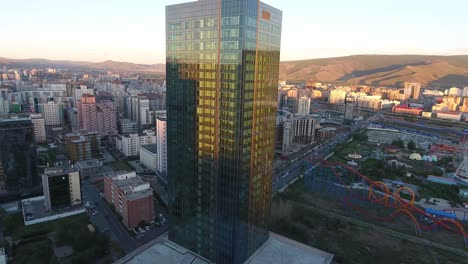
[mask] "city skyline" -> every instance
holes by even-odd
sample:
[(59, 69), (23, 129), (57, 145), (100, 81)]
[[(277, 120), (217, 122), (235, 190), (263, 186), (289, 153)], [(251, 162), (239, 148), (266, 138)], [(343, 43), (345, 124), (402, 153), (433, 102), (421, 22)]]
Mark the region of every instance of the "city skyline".
[[(468, 35), (458, 33), (468, 26), (463, 13), (468, 7), (468, 3), (460, 0), (449, 0), (442, 3), (434, 0), (403, 2), (403, 0), (379, 2), (364, 0), (350, 2), (337, 0), (324, 2), (312, 2), (299, 0), (296, 5), (288, 5), (286, 1), (272, 0), (267, 3), (285, 11), (282, 44), (282, 61), (344, 56), (358, 54), (416, 54), (449, 55), (468, 54)], [(56, 60), (75, 60), (96, 62), (110, 60), (149, 64), (165, 63), (164, 6), (185, 2), (184, 0), (166, 0), (157, 2), (142, 0), (132, 5), (124, 1), (106, 1), (92, 2), (88, 0), (82, 1), (78, 5), (68, 2), (52, 0), (38, 2), (27, 1), (27, 8), (7, 1), (1, 5), (8, 11), (2, 16), (9, 26), (4, 28), (5, 37), (0, 48), (0, 56), (15, 59), (42, 58)], [(305, 35), (303, 24), (306, 19), (309, 31)]]

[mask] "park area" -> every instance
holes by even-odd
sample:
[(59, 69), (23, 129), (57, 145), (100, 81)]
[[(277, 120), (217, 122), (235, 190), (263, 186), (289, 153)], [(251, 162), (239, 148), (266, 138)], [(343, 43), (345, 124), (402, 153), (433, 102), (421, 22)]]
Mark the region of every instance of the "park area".
[(83, 214), (43, 223), (28, 226), (24, 226), (22, 216), (19, 212), (18, 214), (1, 215), (1, 228), (3, 232), (3, 240), (0, 240), (0, 246), (5, 248), (9, 257), (9, 263), (17, 264), (36, 263), (34, 264), (49, 263), (94, 263), (99, 260), (103, 263), (112, 263), (112, 258), (112, 254), (120, 255), (122, 253), (119, 247), (111, 243), (107, 235), (96, 231), (89, 223), (87, 215)]
[[(335, 254), (334, 263), (464, 263), (467, 257), (465, 253), (463, 239), (460, 235), (441, 229), (437, 231), (424, 231), (421, 237), (416, 237), (414, 226), (410, 219), (404, 216), (397, 217), (388, 222), (373, 219), (352, 210), (339, 199), (311, 193), (305, 188), (304, 180), (299, 180), (274, 198), (272, 209), (272, 231), (328, 252)], [(389, 209), (382, 206), (363, 203), (356, 205), (370, 213), (378, 215), (388, 213)], [(454, 249), (458, 254), (422, 243), (417, 243), (408, 239), (408, 237), (437, 243), (441, 243)]]
[[(415, 160), (410, 158), (411, 155), (416, 153), (422, 156), (430, 154), (426, 151), (416, 147), (413, 141), (406, 144), (401, 140), (396, 140), (389, 145), (378, 145), (368, 142), (366, 133), (362, 133), (355, 136), (351, 141), (338, 145), (331, 156), (327, 161), (347, 164), (351, 161), (355, 161), (354, 166), (358, 171), (374, 181), (398, 181), (414, 185), (418, 190), (416, 193), (416, 200), (435, 198), (443, 199), (448, 201), (452, 207), (463, 205), (463, 201), (458, 194), (460, 188), (455, 185), (450, 186), (428, 181), (428, 176), (444, 176), (444, 172), (447, 173), (454, 172), (453, 161), (452, 157), (446, 156), (434, 162), (430, 162), (425, 160)], [(357, 154), (363, 158), (355, 159), (349, 158), (350, 154)]]

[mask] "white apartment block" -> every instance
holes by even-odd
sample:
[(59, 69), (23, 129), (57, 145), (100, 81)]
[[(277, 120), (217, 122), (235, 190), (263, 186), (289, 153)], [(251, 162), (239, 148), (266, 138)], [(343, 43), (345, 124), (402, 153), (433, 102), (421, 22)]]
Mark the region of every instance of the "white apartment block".
[(301, 97), (298, 102), (298, 108), (297, 115), (304, 116), (309, 115), (310, 113), (310, 102), (311, 102), (310, 98), (306, 97)]
[(447, 90), (446, 89), (446, 94), (450, 96), (462, 96), (463, 92), (464, 91), (456, 87), (452, 87)]
[(139, 155), (140, 153), (140, 164), (144, 165), (149, 169), (153, 171), (157, 171), (158, 169), (158, 164), (157, 145), (155, 144), (152, 144), (148, 145), (144, 145), (140, 146)]
[(46, 135), (45, 120), (42, 116), (41, 114), (31, 114), (30, 117), (33, 124), (34, 134), (35, 142), (38, 143), (42, 143), (46, 142)]
[(74, 100), (75, 105), (77, 101), (81, 101), (82, 96), (86, 94), (90, 95), (94, 95), (94, 89), (88, 89), (86, 85), (81, 85), (80, 88), (75, 88), (73, 92), (75, 102)]
[(437, 114), (437, 118), (451, 120), (455, 120), (460, 121), (462, 118), (462, 113), (458, 112), (438, 112)]
[(135, 133), (135, 134), (124, 135), (116, 137), (116, 148), (127, 157), (139, 155), (140, 145), (156, 144), (156, 136), (154, 131), (148, 130), (144, 130), (144, 134), (140, 135)]
[(0, 96), (0, 114), (8, 114), (9, 112), (9, 104), (8, 100), (6, 100)]
[(149, 114), (149, 99), (145, 98), (143, 98), (139, 100), (139, 116), (140, 124), (145, 125), (150, 123)]
[(63, 124), (63, 104), (59, 104), (52, 102), (54, 101), (49, 101), (48, 103), (39, 105), (40, 112), (41, 112), (43, 116), (45, 121), (45, 125), (50, 126), (54, 126)]
[(157, 140), (157, 144), (158, 166), (158, 170), (161, 172), (167, 173), (167, 139), (166, 116), (159, 116), (156, 121)]
[(344, 104), (346, 98), (347, 92), (343, 90), (332, 90), (331, 92), (330, 90), (329, 101), (332, 104)]

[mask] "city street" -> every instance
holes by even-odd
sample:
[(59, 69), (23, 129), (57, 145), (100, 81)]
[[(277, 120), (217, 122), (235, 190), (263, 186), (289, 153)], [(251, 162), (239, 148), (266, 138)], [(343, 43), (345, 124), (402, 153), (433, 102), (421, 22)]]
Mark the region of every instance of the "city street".
[[(103, 198), (99, 194), (99, 190), (93, 185), (83, 180), (82, 185), (84, 198), (83, 201), (89, 201), (90, 205), (97, 207), (88, 213), (91, 221), (100, 231), (109, 233), (110, 237), (118, 243), (126, 253), (128, 253), (145, 243), (157, 237), (167, 231), (167, 224), (159, 226), (152, 224), (149, 231), (145, 231), (137, 240), (134, 235), (132, 230), (130, 234), (109, 207)], [(167, 218), (167, 214), (164, 208), (162, 207), (155, 200), (155, 215), (162, 214)], [(91, 213), (97, 209), (97, 214), (93, 215)]]
[(82, 200), (89, 201), (92, 206), (96, 206), (96, 209), (99, 213), (95, 215), (90, 215), (91, 222), (96, 225), (99, 230), (105, 232), (110, 232), (112, 238), (117, 241), (124, 251), (128, 253), (132, 251), (138, 247), (141, 244), (131, 236), (130, 236), (126, 229), (119, 221), (112, 211), (105, 202), (99, 195), (99, 190), (93, 185), (85, 181), (82, 182), (83, 193), (82, 194), (87, 197)]
[[(362, 121), (350, 127), (350, 131), (336, 136), (328, 140), (313, 148), (309, 148), (309, 149), (293, 156), (294, 157), (291, 162), (283, 166), (273, 177), (273, 182), (272, 186), (273, 192), (277, 192), (286, 186), (292, 181), (300, 176), (301, 172), (306, 173), (313, 167), (320, 163), (320, 161), (332, 153), (337, 145), (345, 142), (351, 139), (356, 134), (367, 127), (383, 113), (379, 112), (365, 121)], [(314, 160), (313, 164), (308, 160), (312, 158)]]

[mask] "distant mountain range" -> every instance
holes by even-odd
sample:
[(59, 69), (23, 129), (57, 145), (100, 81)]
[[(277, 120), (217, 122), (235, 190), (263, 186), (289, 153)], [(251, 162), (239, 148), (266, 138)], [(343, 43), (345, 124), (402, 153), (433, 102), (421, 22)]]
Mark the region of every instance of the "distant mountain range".
[(15, 59), (1, 58), (0, 56), (0, 66), (6, 66), (9, 68), (54, 68), (74, 70), (93, 71), (102, 71), (125, 72), (154, 72), (165, 73), (165, 64), (139, 64), (124, 62), (119, 62), (108, 60), (108, 61), (93, 63), (95, 62), (77, 61), (65, 61), (57, 60), (35, 59)]
[[(419, 82), (426, 86), (440, 87), (457, 86), (468, 86), (468, 55), (450, 56), (408, 55), (353, 55), (355, 56), (280, 62), (280, 79), (292, 81), (316, 81), (329, 82), (340, 81), (357, 84), (393, 86), (402, 85), (403, 82)], [(82, 61), (62, 61), (39, 59), (14, 59), (0, 58), (0, 66), (5, 65), (10, 68), (57, 68), (75, 70), (86, 70), (124, 72), (152, 72), (165, 73), (165, 64), (138, 64), (125, 62), (107, 61), (98, 63)]]
[(468, 55), (452, 56), (401, 55), (355, 55), (353, 56), (295, 61), (281, 62), (280, 69), (280, 79), (285, 80), (310, 81), (344, 81), (349, 83), (373, 85), (394, 86), (399, 86), (406, 82), (419, 82), (425, 86), (439, 87), (458, 86), (468, 86)]

